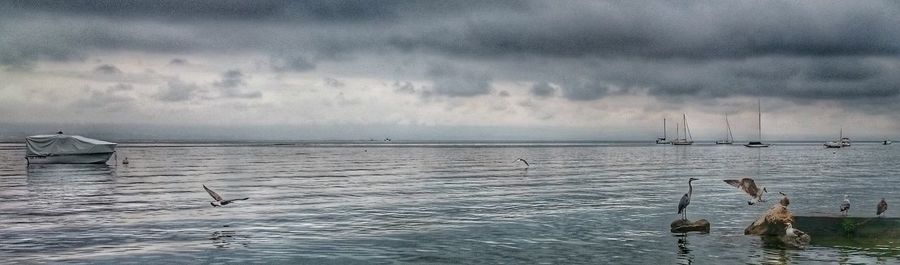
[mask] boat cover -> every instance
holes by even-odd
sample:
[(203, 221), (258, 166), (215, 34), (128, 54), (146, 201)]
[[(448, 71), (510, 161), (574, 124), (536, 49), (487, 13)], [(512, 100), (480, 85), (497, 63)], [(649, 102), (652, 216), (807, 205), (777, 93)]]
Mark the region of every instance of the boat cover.
[(108, 142), (75, 135), (56, 134), (54, 135), (38, 135), (26, 137), (26, 156), (72, 155), (83, 154), (110, 153), (114, 152), (117, 143)]

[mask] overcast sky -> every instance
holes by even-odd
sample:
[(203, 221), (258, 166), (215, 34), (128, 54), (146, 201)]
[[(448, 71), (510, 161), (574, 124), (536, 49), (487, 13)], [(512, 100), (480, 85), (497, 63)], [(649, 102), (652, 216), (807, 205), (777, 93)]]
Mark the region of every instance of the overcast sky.
[(764, 138), (775, 140), (836, 138), (841, 128), (853, 139), (900, 139), (900, 5), (893, 1), (467, 1), (181, 1), (0, 1), (0, 128), (1, 139), (68, 129), (70, 133), (97, 134), (111, 138), (360, 139), (391, 137), (395, 139), (586, 140), (652, 140), (662, 132), (662, 118), (668, 118), (670, 134), (685, 112), (695, 140), (720, 138), (724, 132), (724, 114), (728, 114), (737, 140), (755, 138), (757, 99), (762, 102)]

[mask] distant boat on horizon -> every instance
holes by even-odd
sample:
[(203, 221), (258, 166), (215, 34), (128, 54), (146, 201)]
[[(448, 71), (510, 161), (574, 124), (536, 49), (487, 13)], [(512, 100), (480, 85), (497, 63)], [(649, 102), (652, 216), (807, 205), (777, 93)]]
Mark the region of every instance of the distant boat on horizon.
[(690, 132), (689, 127), (686, 121), (686, 114), (683, 113), (684, 133), (684, 137), (686, 138), (680, 138), (679, 136), (678, 125), (676, 122), (676, 139), (671, 143), (674, 145), (691, 145), (694, 143), (691, 136)]
[(847, 147), (851, 146), (850, 138), (846, 137), (843, 137), (842, 131), (842, 127), (841, 130), (841, 134), (840, 143), (842, 147)]
[(838, 141), (830, 141), (825, 143), (824, 146), (827, 148), (842, 148), (843, 146), (842, 140), (844, 139), (842, 135), (842, 127)]
[(656, 144), (671, 144), (671, 140), (670, 142), (667, 138), (666, 124), (666, 120), (664, 117), (663, 121), (663, 125), (664, 133), (663, 137), (657, 137), (656, 142)]
[(881, 143), (884, 145), (891, 145), (892, 143), (892, 141), (890, 140), (885, 140)]
[(727, 118), (727, 114), (725, 114), (726, 130), (726, 132), (725, 139), (716, 141), (716, 144), (724, 144), (729, 145), (733, 144), (733, 136), (728, 119)]
[(746, 147), (755, 148), (769, 147), (769, 144), (762, 143), (761, 132), (761, 102), (758, 98), (758, 141), (751, 141), (747, 144), (745, 144)]

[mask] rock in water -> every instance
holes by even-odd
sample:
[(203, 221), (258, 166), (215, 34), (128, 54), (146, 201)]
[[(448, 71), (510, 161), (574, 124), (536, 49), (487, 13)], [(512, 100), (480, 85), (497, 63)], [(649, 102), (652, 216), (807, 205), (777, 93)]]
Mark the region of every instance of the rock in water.
[(794, 223), (794, 218), (791, 212), (784, 206), (780, 204), (776, 204), (760, 216), (751, 224), (745, 229), (745, 235), (776, 236), (784, 235), (785, 228), (787, 223)]
[(790, 248), (799, 249), (803, 249), (808, 246), (811, 240), (810, 236), (808, 234), (801, 232), (795, 228), (799, 233), (795, 234), (785, 234), (780, 237), (781, 243), (783, 243), (785, 247)]
[(679, 219), (672, 222), (670, 226), (671, 228), (670, 232), (675, 233), (697, 232), (708, 233), (710, 230), (710, 224), (707, 220), (703, 219), (698, 220), (693, 222), (686, 220)]

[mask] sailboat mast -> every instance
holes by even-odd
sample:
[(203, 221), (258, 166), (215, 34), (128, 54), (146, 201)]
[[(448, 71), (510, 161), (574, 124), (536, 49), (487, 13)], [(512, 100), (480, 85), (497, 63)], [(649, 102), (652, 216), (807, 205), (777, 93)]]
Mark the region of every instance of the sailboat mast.
[(762, 100), (758, 99), (758, 138), (760, 141), (760, 142), (762, 141), (761, 136), (761, 101)]
[(679, 125), (676, 121), (676, 141), (680, 139), (680, 134)]
[(664, 138), (668, 139), (667, 138), (666, 125), (666, 120), (664, 117)]
[(726, 140), (729, 141), (733, 141), (733, 137), (729, 122), (727, 118), (727, 114), (725, 114), (726, 127), (727, 131)]
[(690, 134), (689, 127), (686, 121), (686, 114), (683, 113), (683, 120), (685, 124), (684, 126), (685, 130), (686, 141), (687, 140), (689, 139), (692, 140), (692, 138)]

